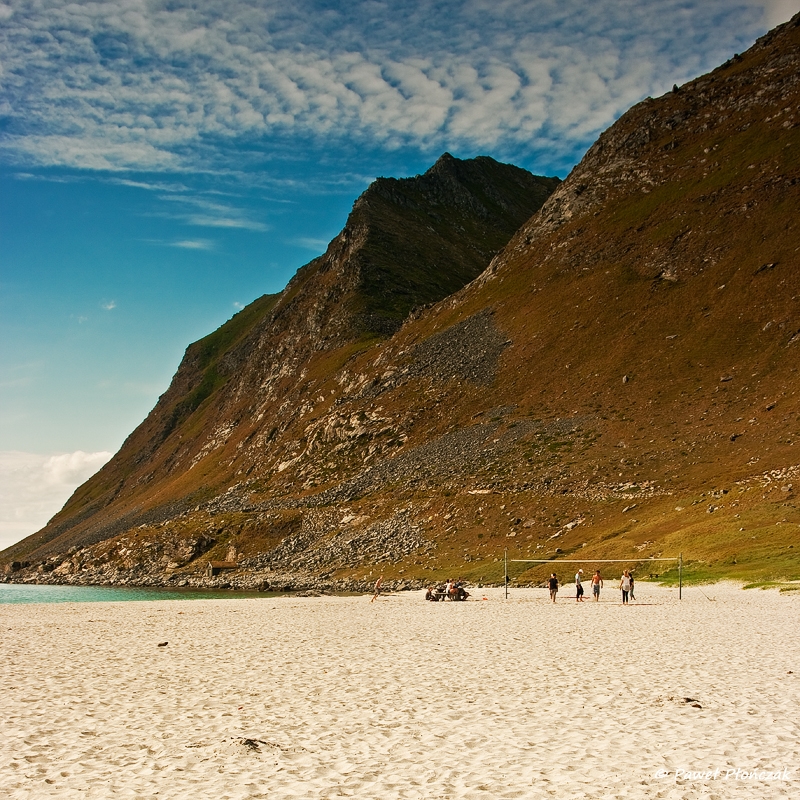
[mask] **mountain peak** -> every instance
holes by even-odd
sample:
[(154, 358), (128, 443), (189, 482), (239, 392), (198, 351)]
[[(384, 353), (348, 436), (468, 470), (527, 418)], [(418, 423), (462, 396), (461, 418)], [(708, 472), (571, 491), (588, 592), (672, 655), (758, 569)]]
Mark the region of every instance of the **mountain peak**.
[(459, 163), (461, 163), (461, 159), (457, 159), (448, 152), (444, 152), (437, 160), (427, 171), (425, 174), (434, 174), (452, 171), (453, 167)]

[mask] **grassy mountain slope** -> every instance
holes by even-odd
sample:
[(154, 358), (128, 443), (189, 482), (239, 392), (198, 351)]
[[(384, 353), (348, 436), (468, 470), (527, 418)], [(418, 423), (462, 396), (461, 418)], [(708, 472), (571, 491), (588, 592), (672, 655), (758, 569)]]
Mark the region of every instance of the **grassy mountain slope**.
[[(693, 561), (689, 574), (761, 579), (800, 574), (797, 547), (800, 522), (795, 499), (798, 469), (798, 345), (800, 341), (800, 231), (795, 211), (800, 205), (799, 31), (798, 18), (759, 42), (749, 53), (664, 97), (639, 104), (607, 131), (543, 208), (517, 235), (485, 275), (392, 345), (396, 352), (489, 306), (510, 345), (503, 351), (498, 377), (485, 397), (451, 383), (446, 389), (447, 414), (424, 435), (445, 434), (451, 425), (468, 427), (479, 409), (496, 407), (494, 439), (530, 427), (482, 473), (474, 471), (461, 485), (459, 501), (449, 501), (452, 528), (438, 544), (450, 566), (467, 552), (472, 576), (486, 575), (501, 546), (522, 558), (582, 553), (598, 558), (685, 552)], [(469, 480), (500, 493), (494, 503), (469, 494)], [(540, 579), (544, 566), (521, 576)]]

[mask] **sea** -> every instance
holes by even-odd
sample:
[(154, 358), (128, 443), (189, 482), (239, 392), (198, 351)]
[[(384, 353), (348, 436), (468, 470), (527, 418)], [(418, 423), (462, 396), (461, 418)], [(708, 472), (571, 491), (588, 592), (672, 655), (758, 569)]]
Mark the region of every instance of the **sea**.
[(236, 599), (274, 596), (275, 593), (237, 590), (206, 590), (187, 588), (126, 587), (90, 586), (71, 586), (0, 583), (0, 604), (62, 603), (148, 601), (214, 599)]

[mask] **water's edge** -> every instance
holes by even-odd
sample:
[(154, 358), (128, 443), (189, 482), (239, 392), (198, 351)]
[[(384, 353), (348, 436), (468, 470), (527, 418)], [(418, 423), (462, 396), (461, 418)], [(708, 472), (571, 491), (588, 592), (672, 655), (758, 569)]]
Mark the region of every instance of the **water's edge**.
[(73, 586), (38, 584), (0, 584), (0, 604), (60, 603), (75, 602), (109, 602), (173, 600), (263, 598), (278, 596), (280, 593), (239, 590), (215, 590), (145, 587)]

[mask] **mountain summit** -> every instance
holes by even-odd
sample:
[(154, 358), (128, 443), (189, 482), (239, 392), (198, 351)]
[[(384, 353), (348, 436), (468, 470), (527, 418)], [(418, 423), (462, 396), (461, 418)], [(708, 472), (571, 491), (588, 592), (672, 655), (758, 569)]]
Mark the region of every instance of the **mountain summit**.
[[(709, 74), (634, 107), (602, 135), (561, 185), (483, 158), (463, 163), (446, 155), (423, 176), (399, 181), (380, 179), (359, 198), (343, 232), (277, 296), (263, 297), (216, 332), (191, 346), (168, 392), (115, 458), (80, 489), (46, 528), (4, 553), (14, 580), (363, 587), (379, 570), (396, 585), (418, 585), (456, 573), (476, 581), (500, 581), (503, 550), (519, 559), (670, 557), (683, 552), (693, 578), (735, 577), (745, 580), (800, 577), (796, 488), (800, 479), (798, 357), (800, 324), (800, 14)], [(514, 564), (519, 580), (538, 582), (552, 567)], [(662, 562), (650, 562), (641, 572), (663, 576)], [(203, 578), (226, 565), (228, 573)]]

